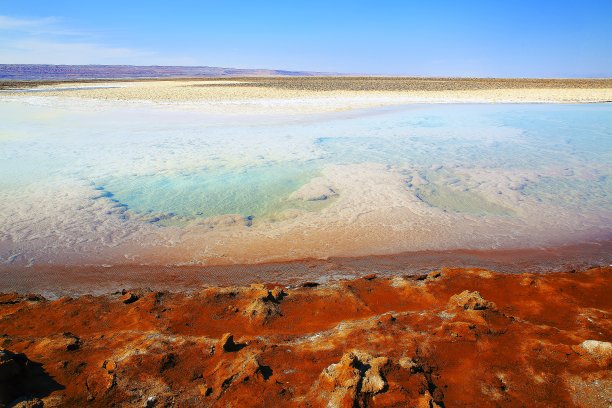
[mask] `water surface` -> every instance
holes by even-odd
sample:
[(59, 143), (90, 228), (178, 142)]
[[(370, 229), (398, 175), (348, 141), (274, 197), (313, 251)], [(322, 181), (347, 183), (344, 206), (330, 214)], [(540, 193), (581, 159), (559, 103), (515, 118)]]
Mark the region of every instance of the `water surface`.
[(610, 167), (612, 163), (612, 106), (605, 104), (575, 105), (418, 105), (312, 117), (269, 116), (257, 119), (237, 115), (217, 116), (178, 107), (121, 105), (84, 108), (77, 103), (54, 107), (33, 98), (0, 100), (0, 257), (0, 263), (30, 263), (102, 257), (133, 259), (139, 248), (175, 248), (175, 261), (196, 261), (241, 252), (237, 248), (265, 240), (268, 246), (254, 250), (262, 260), (268, 251), (274, 257), (335, 255), (334, 247), (367, 255), (368, 239), (372, 240), (371, 252), (472, 247), (537, 246), (576, 240), (609, 238), (612, 227)]

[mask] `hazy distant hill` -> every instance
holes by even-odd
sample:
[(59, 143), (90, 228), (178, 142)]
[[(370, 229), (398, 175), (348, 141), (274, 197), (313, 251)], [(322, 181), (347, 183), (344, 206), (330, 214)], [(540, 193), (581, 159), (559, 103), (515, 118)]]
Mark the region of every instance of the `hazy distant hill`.
[(0, 64), (0, 79), (9, 80), (51, 80), (74, 79), (106, 79), (129, 78), (154, 78), (177, 77), (221, 77), (244, 76), (299, 76), (332, 75), (327, 73), (300, 71), (270, 70), (264, 69), (243, 69), (202, 66), (198, 67), (176, 66), (142, 66), (120, 65), (55, 65), (33, 64)]

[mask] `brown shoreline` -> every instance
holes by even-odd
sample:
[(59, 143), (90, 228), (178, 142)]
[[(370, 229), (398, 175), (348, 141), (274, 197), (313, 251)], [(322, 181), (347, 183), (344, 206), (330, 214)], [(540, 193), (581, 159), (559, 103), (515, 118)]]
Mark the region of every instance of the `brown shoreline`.
[(323, 283), (345, 279), (353, 279), (374, 273), (380, 276), (396, 276), (425, 274), (445, 267), (460, 268), (482, 268), (503, 273), (542, 273), (583, 270), (597, 266), (607, 266), (612, 264), (612, 240), (548, 248), (477, 250), (464, 249), (443, 251), (427, 251), (409, 252), (391, 255), (375, 255), (360, 257), (333, 257), (326, 259), (309, 259), (261, 264), (204, 266), (200, 265), (182, 265), (178, 266), (123, 264), (109, 266), (93, 265), (36, 265), (31, 267), (19, 266), (0, 266), (0, 292), (38, 293), (51, 298), (67, 295), (104, 294), (115, 292), (127, 288), (142, 288), (175, 292), (193, 292), (208, 286), (244, 286), (256, 283), (274, 283), (286, 286), (298, 286), (306, 282)]

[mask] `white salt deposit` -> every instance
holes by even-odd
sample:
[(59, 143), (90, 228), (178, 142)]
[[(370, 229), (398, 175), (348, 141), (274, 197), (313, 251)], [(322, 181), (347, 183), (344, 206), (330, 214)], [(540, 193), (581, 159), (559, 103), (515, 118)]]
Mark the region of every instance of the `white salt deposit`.
[[(419, 105), (312, 116), (275, 112), (257, 115), (206, 109), (201, 105), (105, 101), (63, 97), (29, 96), (0, 98), (0, 260), (1, 264), (70, 263), (218, 263), (267, 261), (293, 258), (382, 253), (428, 249), (520, 247), (554, 245), (589, 239), (609, 238), (612, 231), (612, 213), (610, 172), (612, 161), (612, 105)], [(275, 101), (258, 100), (250, 102), (275, 107)]]

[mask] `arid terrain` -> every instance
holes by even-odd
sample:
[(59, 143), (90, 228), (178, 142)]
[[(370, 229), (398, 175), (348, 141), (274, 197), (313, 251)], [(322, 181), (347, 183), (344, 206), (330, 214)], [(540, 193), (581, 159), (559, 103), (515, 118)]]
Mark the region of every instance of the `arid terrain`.
[(272, 108), (276, 113), (308, 114), (415, 103), (596, 103), (612, 101), (612, 79), (544, 79), (504, 78), (429, 78), (407, 77), (311, 76), (285, 77), (237, 77), (196, 78), (130, 79), (109, 79), (26, 81), (0, 81), (0, 90), (8, 98), (32, 96), (31, 92), (23, 93), (23, 89), (34, 91), (37, 96), (77, 98), (88, 100), (121, 101), (144, 101), (160, 104), (195, 104), (194, 108), (222, 114), (235, 113), (270, 113)]
[(232, 287), (202, 287), (200, 291), (175, 293), (136, 289), (100, 296), (63, 297), (52, 301), (37, 295), (5, 294), (0, 297), (0, 331), (2, 338), (0, 357), (0, 399), (3, 404), (22, 406), (194, 406), (427, 407), (519, 406), (540, 407), (608, 407), (612, 401), (612, 382), (611, 267), (595, 267), (581, 272), (501, 274), (480, 269), (442, 269), (425, 275), (367, 276), (352, 280), (284, 286), (273, 284)]
[(35, 407), (191, 407), (612, 407), (612, 303), (609, 180), (610, 79), (512, 79), (345, 77), (233, 77), (138, 80), (0, 81), (4, 130), (0, 135), (4, 187), (0, 195), (0, 406)]
[(0, 408), (612, 408), (612, 0), (572, 1), (182, 1), (0, 1)]

